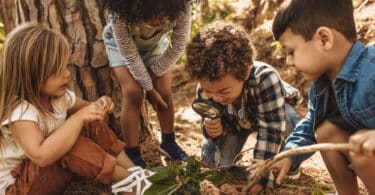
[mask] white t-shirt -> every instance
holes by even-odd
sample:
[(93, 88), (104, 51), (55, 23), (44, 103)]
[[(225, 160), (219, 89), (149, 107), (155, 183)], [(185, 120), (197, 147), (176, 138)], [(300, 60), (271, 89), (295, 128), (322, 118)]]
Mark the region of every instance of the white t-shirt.
[[(51, 99), (51, 103), (53, 108), (53, 113), (44, 118), (35, 107), (24, 100), (12, 113), (11, 118), (12, 122), (20, 120), (34, 121), (34, 122), (38, 123), (40, 129), (46, 137), (52, 132), (59, 126), (65, 122), (67, 115), (67, 110), (73, 107), (75, 103), (76, 98), (75, 94), (71, 91), (67, 90), (64, 96), (59, 97)], [(11, 185), (15, 182), (15, 178), (9, 172), (22, 163), (23, 160), (27, 158), (23, 150), (18, 146), (13, 137), (10, 129), (8, 128), (9, 120), (3, 121), (0, 126), (3, 136), (0, 147), (1, 151), (0, 152), (0, 194), (5, 194), (7, 187)]]

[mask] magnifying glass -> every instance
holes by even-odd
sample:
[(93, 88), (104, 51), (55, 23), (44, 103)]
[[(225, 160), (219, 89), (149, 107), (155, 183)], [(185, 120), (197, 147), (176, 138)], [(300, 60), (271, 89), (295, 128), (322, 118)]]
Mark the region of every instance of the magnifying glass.
[(222, 105), (212, 100), (208, 99), (197, 99), (193, 101), (192, 105), (192, 109), (197, 113), (203, 117), (213, 119), (221, 117), (223, 110), (224, 109)]

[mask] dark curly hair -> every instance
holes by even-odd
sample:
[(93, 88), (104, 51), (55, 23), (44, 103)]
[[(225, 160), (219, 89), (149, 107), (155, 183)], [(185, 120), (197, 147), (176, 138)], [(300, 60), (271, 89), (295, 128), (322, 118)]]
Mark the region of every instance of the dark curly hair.
[(191, 1), (189, 0), (157, 0), (159, 1), (153, 0), (105, 0), (105, 3), (108, 8), (114, 15), (123, 19), (129, 24), (137, 23), (141, 21), (145, 21), (154, 18), (161, 18), (168, 15), (170, 21), (174, 21), (178, 16), (182, 12), (186, 12), (186, 3)]
[(245, 80), (248, 69), (253, 62), (253, 57), (254, 51), (246, 33), (243, 28), (233, 23), (221, 21), (216, 21), (204, 27), (198, 34), (194, 36), (192, 40), (187, 47), (187, 62), (184, 69), (187, 71), (191, 78), (199, 80), (218, 81), (222, 79), (225, 75), (230, 74), (239, 81)]

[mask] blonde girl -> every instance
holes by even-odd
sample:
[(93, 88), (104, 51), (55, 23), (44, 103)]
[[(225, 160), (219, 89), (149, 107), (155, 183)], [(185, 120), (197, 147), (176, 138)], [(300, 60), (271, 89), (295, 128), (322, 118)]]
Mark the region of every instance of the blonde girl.
[(95, 102), (89, 103), (75, 96), (73, 92), (67, 89), (71, 78), (71, 74), (67, 66), (69, 62), (71, 52), (67, 40), (58, 32), (42, 26), (31, 24), (24, 24), (14, 30), (8, 35), (1, 54), (0, 65), (0, 131), (1, 135), (0, 144), (0, 194), (59, 194), (63, 192), (66, 185), (70, 180), (73, 174), (84, 176), (106, 184), (118, 182), (112, 186), (113, 192), (128, 192), (128, 194), (141, 194), (151, 185), (145, 178), (153, 173), (135, 166), (123, 152), (124, 145), (102, 121), (108, 113), (113, 110), (113, 102), (109, 97), (103, 96)]

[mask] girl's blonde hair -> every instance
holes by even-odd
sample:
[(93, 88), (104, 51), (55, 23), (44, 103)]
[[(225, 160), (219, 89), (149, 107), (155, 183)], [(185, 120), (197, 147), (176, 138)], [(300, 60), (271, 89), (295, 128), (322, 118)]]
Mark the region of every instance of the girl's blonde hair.
[[(10, 118), (12, 112), (20, 102), (25, 100), (33, 105), (40, 111), (45, 114), (47, 112), (38, 101), (38, 97), (40, 96), (40, 92), (47, 79), (51, 76), (60, 73), (68, 65), (70, 58), (70, 49), (69, 44), (65, 37), (60, 33), (50, 28), (35, 24), (28, 23), (18, 27), (8, 34), (4, 44), (0, 58), (0, 128), (3, 121)], [(2, 136), (2, 132), (0, 132), (0, 136), (0, 140)]]

